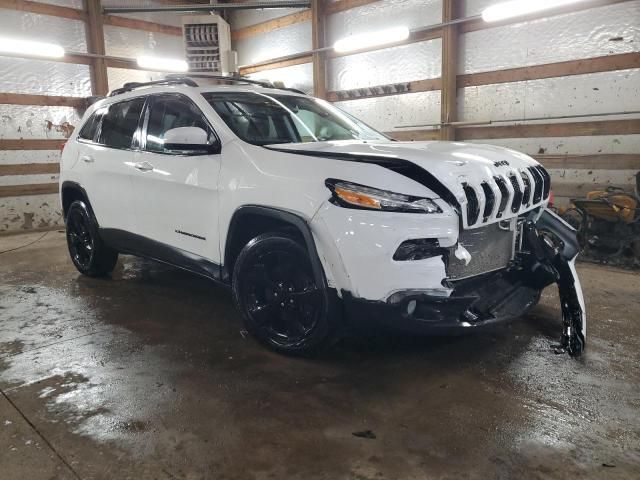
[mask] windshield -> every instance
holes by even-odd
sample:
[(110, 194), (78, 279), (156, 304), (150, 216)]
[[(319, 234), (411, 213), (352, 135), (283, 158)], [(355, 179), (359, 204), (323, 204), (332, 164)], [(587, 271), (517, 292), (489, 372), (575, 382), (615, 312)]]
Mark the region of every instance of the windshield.
[(310, 97), (304, 97), (289, 95), (277, 95), (254, 92), (211, 92), (202, 94), (233, 132), (244, 141), (257, 145), (263, 145), (283, 143), (296, 143), (345, 140), (389, 140), (387, 137), (346, 113), (336, 108), (327, 102)]

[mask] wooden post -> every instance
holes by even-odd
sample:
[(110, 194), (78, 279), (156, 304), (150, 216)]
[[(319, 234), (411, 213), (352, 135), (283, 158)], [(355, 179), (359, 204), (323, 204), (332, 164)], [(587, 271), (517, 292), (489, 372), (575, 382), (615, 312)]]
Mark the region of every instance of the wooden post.
[[(325, 26), (326, 22), (325, 5), (325, 0), (312, 0), (311, 6), (312, 14), (312, 47), (314, 50), (325, 46)], [(327, 97), (326, 78), (326, 56), (325, 52), (317, 52), (312, 55), (313, 69), (313, 76), (314, 96), (325, 99)]]
[[(88, 53), (99, 55), (105, 55), (105, 47), (102, 9), (101, 0), (83, 0), (83, 7), (87, 14), (87, 21), (85, 25)], [(106, 62), (104, 58), (93, 58), (90, 65), (92, 93), (99, 96), (106, 95), (109, 90)]]
[[(441, 123), (445, 124), (456, 121), (457, 117), (457, 73), (458, 51), (458, 25), (450, 25), (443, 28), (442, 43), (442, 67), (441, 114)], [(442, 22), (446, 23), (457, 18), (457, 11), (456, 7), (459, 2), (455, 0), (443, 0)], [(450, 125), (443, 125), (440, 131), (442, 140), (455, 140), (456, 136), (455, 127)]]

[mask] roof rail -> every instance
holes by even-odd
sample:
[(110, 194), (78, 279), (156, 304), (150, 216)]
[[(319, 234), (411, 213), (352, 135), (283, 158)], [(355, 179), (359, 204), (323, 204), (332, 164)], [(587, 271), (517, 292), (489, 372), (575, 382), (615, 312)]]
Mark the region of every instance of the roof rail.
[(147, 86), (160, 85), (184, 85), (192, 87), (196, 87), (201, 86), (193, 79), (207, 79), (218, 80), (231, 83), (241, 83), (262, 86), (260, 87), (284, 90), (306, 95), (305, 92), (292, 88), (288, 88), (276, 85), (269, 82), (250, 79), (245, 77), (237, 77), (203, 73), (194, 73), (192, 74), (173, 74), (167, 75), (166, 79), (146, 82), (129, 82), (124, 84), (123, 87), (111, 91), (108, 96), (110, 97), (131, 91), (135, 89)]
[(171, 74), (166, 76), (167, 79), (210, 79), (224, 81), (232, 83), (241, 83), (257, 85), (266, 88), (276, 89), (290, 91), (301, 94), (306, 95), (306, 93), (298, 89), (281, 86), (268, 81), (255, 80), (240, 76), (227, 76), (218, 74), (198, 73), (186, 73), (184, 74)]
[(173, 85), (180, 84), (189, 86), (194, 87), (198, 87), (198, 84), (193, 80), (187, 77), (182, 77), (180, 78), (169, 78), (161, 80), (152, 81), (146, 82), (129, 82), (124, 84), (123, 87), (114, 90), (110, 92), (108, 96), (110, 97), (131, 91), (135, 89), (140, 88), (145, 86), (160, 85)]

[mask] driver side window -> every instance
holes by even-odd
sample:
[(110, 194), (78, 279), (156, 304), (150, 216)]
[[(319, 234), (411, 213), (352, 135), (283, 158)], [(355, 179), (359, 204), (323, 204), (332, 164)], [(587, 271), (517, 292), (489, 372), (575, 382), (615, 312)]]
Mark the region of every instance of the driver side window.
[(192, 102), (178, 96), (165, 95), (154, 97), (150, 107), (146, 138), (146, 150), (153, 152), (170, 154), (175, 152), (165, 149), (164, 142), (166, 131), (176, 128), (185, 127), (195, 127), (200, 128), (207, 132), (210, 142), (212, 138), (211, 130), (204, 119), (201, 112)]

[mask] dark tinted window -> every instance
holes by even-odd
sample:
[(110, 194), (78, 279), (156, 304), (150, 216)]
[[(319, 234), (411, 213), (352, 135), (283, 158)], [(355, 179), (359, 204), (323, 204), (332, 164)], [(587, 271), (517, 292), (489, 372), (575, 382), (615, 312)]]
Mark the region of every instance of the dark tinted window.
[(103, 117), (99, 143), (113, 148), (126, 149), (131, 148), (133, 137), (137, 127), (142, 109), (144, 105), (144, 98), (138, 98), (115, 104), (109, 106), (107, 112)]
[(385, 136), (346, 113), (326, 102), (309, 97), (244, 92), (225, 93), (221, 92), (203, 93), (205, 98), (237, 136), (250, 143), (261, 145), (283, 143), (292, 143), (358, 139), (363, 140), (389, 140)]
[(211, 141), (210, 129), (204, 119), (199, 109), (190, 101), (182, 96), (162, 96), (154, 97), (151, 106), (147, 130), (146, 149), (150, 151), (167, 153), (164, 148), (164, 137), (166, 132), (171, 129), (182, 127), (198, 127), (209, 133)]
[(86, 121), (79, 133), (79, 138), (87, 140), (94, 140), (96, 132), (100, 123), (101, 116), (105, 112), (102, 110), (98, 110)]

